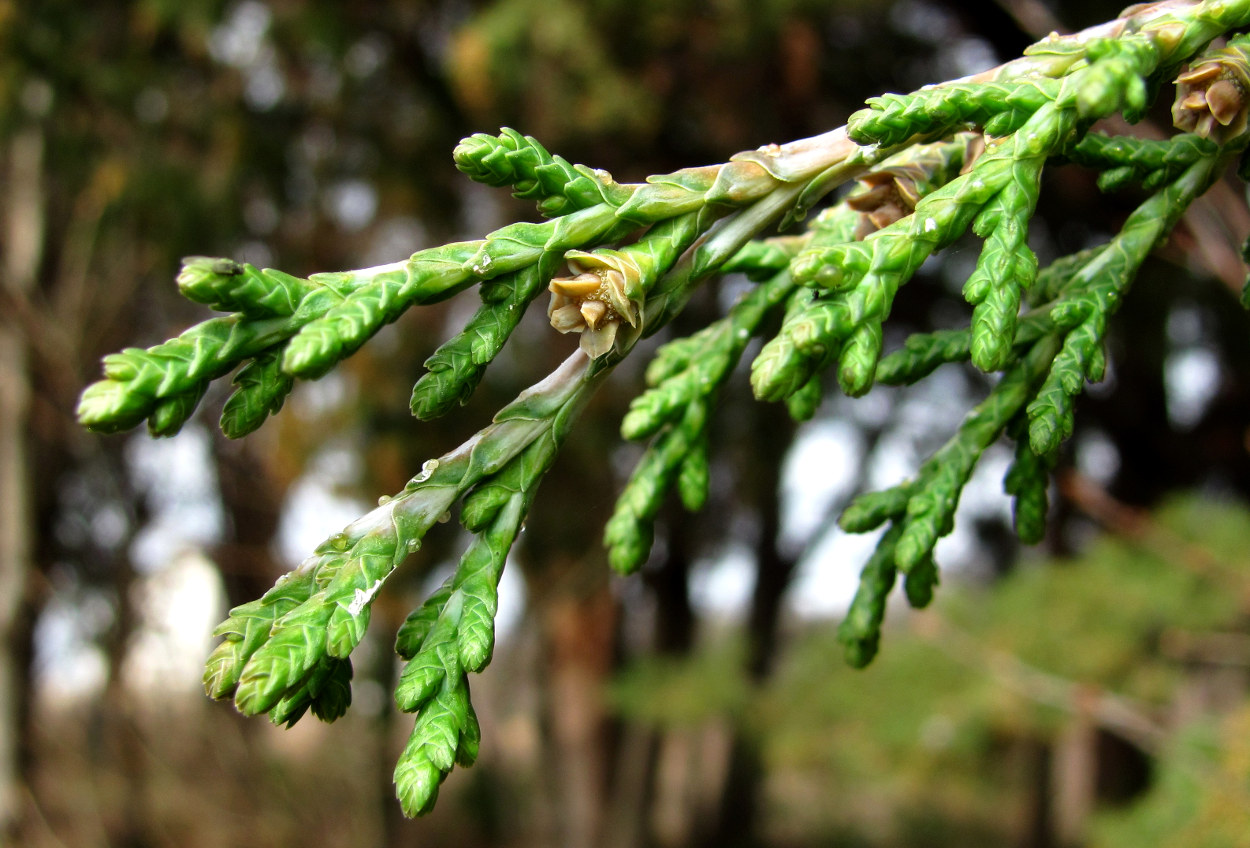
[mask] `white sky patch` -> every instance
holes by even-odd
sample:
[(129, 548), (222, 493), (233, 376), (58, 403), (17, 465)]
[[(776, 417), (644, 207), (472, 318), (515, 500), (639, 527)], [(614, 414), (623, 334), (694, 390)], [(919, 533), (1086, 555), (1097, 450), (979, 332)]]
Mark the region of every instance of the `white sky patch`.
[(260, 268), (271, 267), (274, 263), (274, 257), (272, 251), (267, 243), (258, 239), (250, 239), (238, 244), (230, 253), (237, 261), (249, 263)]
[(1164, 374), (1167, 410), (1170, 421), (1179, 428), (1187, 429), (1198, 423), (1217, 393), (1220, 381), (1220, 364), (1217, 356), (1210, 350), (1203, 347), (1192, 347), (1169, 353), (1164, 364)]
[(70, 593), (56, 592), (40, 615), (34, 634), (35, 655), (34, 670), (34, 687), (41, 695), (54, 702), (71, 701), (94, 695), (103, 687), (107, 677), (107, 662), (103, 651), (92, 640), (112, 623), (114, 615), (111, 605), (102, 596), (75, 597)]
[[(976, 401), (968, 396), (967, 385), (955, 372), (938, 370), (923, 386), (913, 389), (901, 404), (886, 404), (875, 413), (891, 421), (868, 461), (867, 490), (883, 490), (913, 476), (927, 455), (955, 432), (965, 404)], [(801, 616), (834, 617), (844, 614), (858, 586), (859, 572), (875, 549), (880, 533), (850, 534), (833, 527), (818, 538), (803, 540), (811, 546), (803, 555), (787, 600), (790, 611)], [(939, 542), (936, 551), (939, 564), (955, 570), (969, 565), (977, 550), (973, 520), (976, 516), (995, 516), (1010, 522), (1010, 499), (1003, 493), (1002, 481), (1013, 455), (1010, 446), (998, 444), (987, 449), (962, 494), (953, 533)], [(808, 473), (794, 478), (795, 488), (786, 492), (785, 511), (798, 510), (798, 515), (783, 515), (783, 528), (813, 520), (802, 513), (811, 505), (823, 503), (825, 511), (838, 494), (818, 486), (819, 473)], [(834, 436), (846, 450), (843, 460), (848, 478), (861, 458), (861, 439), (853, 436)], [(805, 449), (799, 441), (788, 459), (798, 466), (806, 465), (804, 451), (818, 451), (821, 443), (817, 441)], [(839, 427), (856, 434), (855, 426), (835, 421), (820, 422), (831, 429), (825, 433), (836, 434)], [(839, 486), (850, 485), (850, 478), (839, 482)]]
[(1179, 347), (1193, 346), (1201, 341), (1204, 335), (1203, 328), (1203, 312), (1195, 306), (1189, 305), (1179, 305), (1169, 312), (1166, 324), (1166, 333), (1172, 345)]
[[(859, 573), (874, 551), (882, 531), (852, 535), (834, 527), (830, 532), (815, 540), (802, 559), (787, 600), (788, 607), (795, 614), (805, 617), (839, 617), (845, 613), (858, 586)], [(1010, 522), (1010, 501), (1002, 491), (1002, 479), (1011, 460), (1011, 450), (1002, 444), (988, 449), (964, 490), (957, 513), (955, 531), (939, 541), (935, 550), (939, 566), (955, 571), (972, 565), (972, 559), (979, 549), (976, 544), (973, 518), (980, 516), (995, 516)], [(888, 465), (897, 470), (903, 463), (891, 458), (895, 451), (878, 452), (873, 465)], [(896, 484), (908, 473), (914, 473), (915, 467), (911, 464), (904, 475), (890, 474), (891, 481), (875, 488)]]
[(908, 391), (905, 401), (893, 408), (893, 428), (902, 435), (916, 439), (921, 444), (939, 445), (952, 435), (969, 406), (979, 402), (985, 397), (985, 391), (974, 397), (970, 394), (965, 380), (955, 369), (940, 368)]
[(863, 448), (859, 430), (848, 422), (837, 419), (825, 419), (802, 426), (785, 459), (782, 480), (782, 511), (781, 534), (783, 546), (801, 547), (828, 517), (837, 500), (846, 496), (854, 478), (859, 456)]
[(499, 191), (479, 183), (466, 180), (459, 186), (461, 220), (459, 226), (464, 238), (479, 238), (481, 233), (493, 231), (503, 223), (503, 211)]
[(935, 558), (940, 568), (955, 570), (974, 566), (974, 557), (982, 550), (977, 546), (974, 518), (996, 518), (1009, 524), (1012, 520), (1011, 500), (1003, 491), (1003, 480), (1012, 460), (1012, 449), (1005, 444), (999, 443), (986, 450), (964, 489), (956, 512), (955, 527), (951, 534), (939, 540), (935, 548)]
[(1085, 432), (1078, 434), (1076, 442), (1075, 455), (1076, 464), (1081, 473), (1101, 485), (1107, 485), (1111, 482), (1120, 468), (1121, 460), (1119, 452), (1112, 440), (1103, 432), (1087, 428)]
[(399, 216), (385, 219), (372, 231), (369, 242), (364, 254), (364, 259), (368, 264), (379, 265), (407, 257), (429, 244), (429, 238), (425, 228), (416, 216)]
[(341, 228), (349, 232), (359, 231), (372, 222), (376, 214), (379, 202), (376, 189), (367, 181), (360, 179), (348, 179), (339, 181), (328, 188), (325, 201), (327, 210)]
[(211, 31), (208, 40), (209, 53), (217, 61), (236, 68), (243, 68), (258, 62), (273, 15), (265, 4), (254, 0), (246, 0), (234, 6), (225, 20)]
[[(143, 434), (128, 440), (125, 451), (129, 472), (147, 499), (150, 517), (133, 541), (130, 553), (137, 575), (138, 608), (140, 616), (123, 672), (146, 684), (198, 687), (210, 632), (224, 606), (217, 569), (197, 551), (218, 541), (224, 525), (208, 435), (202, 427), (190, 423), (176, 437), (155, 440)], [(111, 602), (97, 592), (58, 591), (41, 615), (36, 630), (36, 684), (43, 694), (57, 701), (88, 697), (98, 692), (107, 678), (107, 661), (96, 641), (116, 617)], [(102, 509), (92, 518), (92, 533), (102, 539), (125, 533), (125, 517), (118, 509)]]
[(965, 36), (954, 40), (949, 58), (954, 74), (944, 76), (960, 76), (969, 75), (983, 71), (996, 65), (998, 60), (993, 47), (986, 41), (976, 36)]
[(526, 598), (525, 583), (518, 566), (513, 557), (509, 556), (500, 580), (498, 591), (498, 607), (495, 619), (496, 637), (497, 641), (514, 632), (523, 620), (526, 607)]
[(266, 4), (252, 0), (236, 4), (224, 21), (210, 32), (207, 43), (210, 56), (219, 63), (238, 69), (244, 77), (244, 98), (249, 106), (259, 111), (266, 111), (279, 103), (285, 94), (285, 80), (277, 64), (276, 53), (268, 38), (273, 13)]
[(97, 510), (91, 514), (89, 526), (91, 538), (99, 545), (104, 548), (113, 548), (121, 543), (129, 529), (130, 523), (125, 511), (118, 503), (105, 503)]
[(390, 56), (390, 46), (380, 33), (371, 33), (364, 36), (353, 43), (344, 56), (343, 63), (345, 70), (354, 77), (362, 79), (369, 76), (381, 68)]
[(246, 71), (246, 81), (244, 91), (244, 100), (256, 111), (267, 111), (277, 105), (285, 95), (285, 80), (277, 64), (272, 48), (266, 46), (262, 61)]
[(134, 541), (131, 553), (137, 570), (141, 573), (151, 573), (164, 567), (181, 549), (211, 545), (220, 538), (224, 522), (218, 495), (209, 439), (203, 427), (191, 423), (176, 436), (168, 439), (152, 439), (145, 434), (134, 437), (127, 443), (126, 452), (129, 466), (138, 486), (146, 491), (151, 517)]
[(1011, 515), (1009, 498), (1004, 494), (1003, 481), (1013, 458), (1014, 451), (1010, 443), (999, 442), (988, 448), (975, 468), (960, 500), (959, 509), (977, 516), (996, 516), (1009, 520)]
[(194, 693), (201, 691), (204, 659), (211, 649), (213, 641), (211, 634), (226, 606), (225, 594), (216, 565), (199, 551), (187, 549), (165, 569), (143, 579), (136, 589), (139, 594), (141, 620), (127, 653), (123, 674), (128, 684), (147, 691)]
[(859, 572), (876, 547), (880, 533), (852, 534), (836, 529), (819, 539), (802, 559), (787, 598), (787, 605), (792, 612), (803, 617), (821, 618), (839, 616), (845, 613), (858, 586)]
[(259, 235), (267, 235), (273, 233), (281, 222), (281, 213), (271, 197), (266, 194), (262, 195), (258, 194), (251, 197), (246, 201), (243, 210), (244, 220), (250, 231)]
[(890, 19), (893, 26), (901, 32), (932, 43), (943, 42), (956, 34), (957, 24), (953, 14), (939, 6), (917, 0), (903, 0), (892, 5), (890, 9)]
[(334, 482), (316, 474), (305, 474), (289, 490), (278, 530), (278, 546), (282, 559), (292, 566), (302, 561), (322, 542), (367, 512), (369, 507), (360, 500), (336, 494)]
[(868, 470), (868, 490), (878, 490), (896, 485), (915, 472), (919, 460), (919, 456), (911, 439), (896, 433), (887, 433), (881, 437), (871, 458)]
[(752, 551), (744, 545), (732, 544), (713, 560), (699, 560), (692, 571), (690, 579), (690, 596), (692, 605), (701, 612), (724, 616), (737, 614), (746, 607), (754, 587), (755, 567)]
[(317, 380), (299, 382), (286, 405), (302, 420), (311, 420), (328, 414), (332, 411), (355, 400), (355, 384), (339, 373), (333, 372)]

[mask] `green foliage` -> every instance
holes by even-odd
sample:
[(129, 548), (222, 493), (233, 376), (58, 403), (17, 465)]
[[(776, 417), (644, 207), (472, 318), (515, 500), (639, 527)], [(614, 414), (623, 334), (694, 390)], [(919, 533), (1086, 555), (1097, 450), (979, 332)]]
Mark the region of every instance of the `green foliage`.
[[(465, 676), (490, 660), (500, 571), (540, 482), (586, 400), (641, 339), (665, 329), (704, 280), (721, 271), (741, 272), (757, 285), (721, 318), (660, 348), (621, 428), (627, 439), (651, 439), (606, 526), (610, 562), (619, 571), (637, 570), (649, 556), (656, 514), (672, 489), (691, 510), (708, 499), (709, 427), (718, 395), (756, 337), (765, 340), (751, 364), (751, 384), (759, 400), (784, 401), (799, 420), (815, 413), (830, 369), (847, 395), (919, 380), (943, 363), (964, 362), (997, 376), (987, 396), (911, 480), (855, 500), (840, 523), (856, 533), (888, 524), (840, 636), (852, 665), (865, 665), (877, 650), (887, 597), (898, 575), (913, 606), (928, 605), (939, 579), (933, 546), (951, 530), (962, 490), (985, 450), (1006, 433), (1018, 446), (1007, 481), (1022, 538), (1039, 539), (1046, 515), (1046, 473), (1058, 447), (1071, 434), (1076, 396), (1104, 374), (1106, 328), (1140, 267), (1185, 211), (1247, 147), (1242, 95), (1211, 81), (1246, 77), (1242, 37), (1204, 55), (1206, 43), (1250, 22), (1250, 2), (1161, 3), (1132, 8), (1113, 23), (1035, 45), (1021, 58), (974, 77), (873, 100), (842, 129), (629, 184), (552, 155), (534, 140), (511, 130), (468, 138), (455, 150), (456, 167), (472, 178), (534, 201), (546, 221), (514, 223), (477, 240), (432, 247), (387, 266), (301, 278), (224, 259), (188, 258), (177, 281), (185, 296), (230, 314), (203, 322), (164, 344), (106, 356), (103, 379), (84, 390), (77, 414), (85, 426), (108, 433), (147, 423), (154, 435), (172, 435), (191, 416), (211, 381), (238, 369), (221, 421), (226, 436), (243, 436), (279, 409), (295, 381), (324, 375), (402, 313), (476, 286), (483, 304), (464, 329), (431, 355), (410, 402), (418, 419), (441, 415), (467, 400), (531, 303), (548, 287), (553, 327), (581, 334), (581, 350), (499, 413), (491, 425), (427, 466), (399, 493), (328, 540), (263, 598), (232, 611), (204, 676), (209, 694), (290, 725), (309, 708), (321, 719), (335, 719), (348, 705), (349, 656), (368, 626), (371, 602), (390, 575), (457, 504), (472, 541), (453, 578), (408, 619), (396, 647), (407, 663), (395, 697), (400, 707), (418, 715), (394, 776), (404, 810), (413, 816), (429, 809), (448, 770), (473, 761), (480, 737)], [(1028, 241), (1046, 166), (1062, 159), (1094, 169), (1108, 190), (1139, 180), (1147, 195), (1108, 243), (1041, 266)], [(972, 232), (984, 242), (963, 294), (972, 309), (967, 327), (911, 336), (893, 353), (884, 350), (893, 302), (926, 259)], [(1133, 121), (1185, 62), (1217, 72), (1190, 73), (1174, 113), (1187, 132), (1158, 142), (1088, 134), (1094, 121), (1119, 114)], [(795, 225), (840, 186), (854, 184), (798, 233), (771, 238), (773, 228)], [(579, 14), (541, 15), (563, 40), (580, 31)]]
[[(727, 720), (738, 722), (757, 738), (772, 785), (804, 788), (776, 796), (777, 816), (803, 821), (803, 831), (835, 844), (909, 845), (944, 834), (935, 844), (1003, 845), (1021, 832), (1019, 812), (1039, 788), (1027, 751), (1058, 740), (1089, 691), (1158, 718), (1205, 683), (1167, 647), (1181, 637), (1240, 635), (1250, 567), (1244, 548), (1250, 520), (1244, 506), (1188, 496), (1169, 503), (1146, 519), (1140, 537), (1102, 536), (1070, 562), (1035, 562), (988, 586), (952, 586), (930, 610), (890, 629), (890, 648), (864, 673), (838, 667), (837, 644), (823, 623), (800, 631), (784, 665), (763, 688), (748, 689), (733, 640), (708, 640), (687, 659), (644, 658), (627, 666), (611, 685), (612, 706), (630, 720), (694, 736)], [(1248, 714), (1245, 708), (1168, 732), (1158, 750), (1160, 774), (1150, 790), (1127, 806), (1096, 811), (1088, 844), (1099, 846), (1236, 845), (1248, 823)], [(862, 594), (837, 628), (844, 649), (854, 632), (877, 632)], [(888, 563), (879, 550), (866, 572)], [(810, 803), (810, 798), (838, 798), (838, 804)]]
[(1250, 829), (1250, 790), (1245, 775), (1250, 756), (1250, 710), (1243, 708), (1218, 722), (1211, 720), (1189, 728), (1164, 752), (1158, 778), (1146, 797), (1124, 810), (1104, 813), (1095, 818), (1090, 845), (1096, 848), (1118, 848), (1124, 846), (1195, 848), (1233, 848), (1243, 844)]
[[(1180, 670), (1175, 664), (1144, 656), (1165, 627), (1181, 631), (1201, 632), (1235, 627), (1250, 574), (1244, 550), (1245, 534), (1250, 533), (1250, 518), (1240, 507), (1186, 498), (1166, 505), (1154, 517), (1157, 535), (1139, 546), (1111, 537), (1100, 539), (1075, 561), (1058, 568), (1023, 569), (1003, 580), (988, 600), (962, 598), (949, 615), (975, 635), (1035, 667), (1075, 681), (1096, 683), (1145, 700), (1163, 700)], [(1042, 610), (1046, 627), (1021, 627), (1022, 619), (1038, 616)]]
[(684, 658), (651, 657), (631, 664), (621, 671), (609, 686), (608, 697), (614, 711), (651, 726), (667, 728), (696, 727), (711, 720), (740, 715), (749, 709), (752, 699), (750, 689), (742, 673), (742, 646), (730, 639)]

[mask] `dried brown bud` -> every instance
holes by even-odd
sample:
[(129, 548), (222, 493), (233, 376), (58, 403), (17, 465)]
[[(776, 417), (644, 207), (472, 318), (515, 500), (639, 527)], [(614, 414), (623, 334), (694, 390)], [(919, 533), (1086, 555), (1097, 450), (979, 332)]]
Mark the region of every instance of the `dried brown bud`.
[(847, 198), (846, 202), (849, 207), (861, 213), (855, 236), (860, 239), (911, 214), (921, 195), (917, 182), (928, 178), (921, 168), (905, 165), (897, 167), (884, 168), (866, 175), (859, 180), (864, 189)]
[(1250, 104), (1247, 99), (1247, 93), (1250, 89), (1250, 74), (1245, 53), (1235, 48), (1223, 48), (1212, 52), (1177, 78), (1178, 92), (1172, 110), (1174, 124), (1178, 129), (1195, 133), (1219, 144), (1224, 143), (1245, 131)]
[(966, 132), (960, 134), (951, 142), (920, 145), (910, 149), (903, 160), (869, 173), (859, 179), (860, 188), (845, 199), (851, 209), (861, 213), (855, 237), (861, 239), (912, 214), (921, 198), (953, 177), (953, 168), (965, 174), (985, 149), (985, 139), (980, 133)]

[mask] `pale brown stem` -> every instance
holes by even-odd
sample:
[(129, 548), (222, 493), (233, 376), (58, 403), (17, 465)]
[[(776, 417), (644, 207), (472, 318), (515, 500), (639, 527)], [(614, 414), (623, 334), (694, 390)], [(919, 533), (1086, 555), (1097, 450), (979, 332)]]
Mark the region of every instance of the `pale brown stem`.
[(1008, 652), (993, 649), (931, 612), (916, 617), (916, 631), (954, 659), (971, 667), (988, 671), (991, 678), (1012, 691), (1037, 703), (1059, 709), (1076, 716), (1088, 716), (1098, 725), (1133, 743), (1147, 753), (1159, 754), (1168, 737), (1165, 728), (1152, 715), (1148, 705), (1095, 685), (1071, 680), (1034, 667)]
[(1231, 587), (1242, 588), (1244, 569), (1237, 564), (1225, 562), (1208, 549), (1188, 541), (1153, 519), (1148, 512), (1131, 507), (1119, 501), (1092, 479), (1072, 470), (1059, 475), (1058, 483), (1061, 494), (1075, 506), (1099, 524), (1135, 547), (1149, 550), (1200, 575)]

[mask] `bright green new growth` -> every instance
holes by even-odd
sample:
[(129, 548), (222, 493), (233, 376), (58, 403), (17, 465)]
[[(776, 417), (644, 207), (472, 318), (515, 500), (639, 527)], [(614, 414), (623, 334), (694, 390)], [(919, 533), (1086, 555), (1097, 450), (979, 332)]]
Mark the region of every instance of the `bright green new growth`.
[[(396, 793), (409, 816), (427, 812), (452, 766), (473, 764), (481, 740), (466, 675), (483, 670), (492, 656), (500, 574), (540, 484), (585, 402), (639, 339), (663, 330), (699, 285), (717, 273), (740, 273), (754, 286), (722, 317), (689, 336), (669, 338), (655, 353), (621, 427), (624, 438), (649, 441), (605, 528), (609, 560), (618, 571), (633, 572), (648, 561), (660, 507), (673, 489), (688, 510), (701, 509), (709, 492), (709, 427), (718, 396), (756, 338), (763, 343), (750, 365), (750, 384), (760, 401), (783, 401), (798, 421), (816, 414), (830, 372), (848, 395), (917, 382), (945, 363), (964, 363), (999, 376), (949, 440), (908, 481), (857, 497), (839, 519), (847, 532), (884, 531), (838, 635), (851, 665), (867, 665), (878, 649), (888, 596), (900, 578), (910, 604), (928, 605), (939, 580), (934, 545), (951, 531), (963, 488), (986, 449), (1006, 434), (1016, 454), (1004, 481), (1020, 539), (1035, 543), (1045, 532), (1050, 467), (1073, 426), (1074, 403), (1086, 382), (1102, 379), (1108, 323), (1142, 264), (1188, 208), (1246, 148), (1246, 38), (1207, 51), (1208, 42), (1250, 23), (1250, 0), (1199, 3), (1165, 0), (1072, 36), (1047, 38), (1014, 61), (970, 78), (872, 99), (842, 130), (628, 185), (552, 154), (514, 130), (468, 138), (454, 151), (456, 166), (469, 177), (533, 201), (546, 222), (513, 224), (477, 240), (429, 248), (388, 266), (302, 278), (225, 259), (189, 257), (177, 279), (183, 295), (225, 313), (148, 350), (130, 349), (104, 358), (104, 378), (84, 391), (77, 414), (84, 425), (104, 433), (146, 422), (154, 435), (172, 435), (190, 418), (212, 381), (235, 372), (220, 427), (232, 439), (252, 431), (280, 409), (296, 380), (320, 377), (406, 311), (477, 286), (482, 305), (464, 329), (431, 355), (411, 397), (414, 415), (427, 420), (465, 403), (529, 306), (550, 287), (552, 324), (583, 335), (582, 350), (500, 412), (491, 425), (423, 468), (402, 491), (333, 536), (261, 598), (231, 611), (203, 676), (207, 694), (290, 726), (307, 711), (330, 722), (350, 704), (351, 652), (366, 634), (372, 602), (388, 578), (454, 508), (473, 538), (453, 575), (401, 626), (394, 646), (406, 663), (394, 696), (400, 709), (417, 715), (395, 771)], [(1040, 264), (1028, 241), (1047, 167), (1059, 160), (1092, 169), (1108, 192), (1135, 182), (1150, 193), (1108, 243)], [(927, 259), (970, 233), (984, 242), (962, 292), (970, 307), (967, 326), (913, 334), (892, 352), (883, 350), (893, 302)], [(1089, 132), (1095, 120), (1119, 114), (1134, 121), (1186, 64), (1173, 114), (1183, 132), (1162, 141)], [(802, 228), (775, 236), (845, 184), (855, 184)]]

